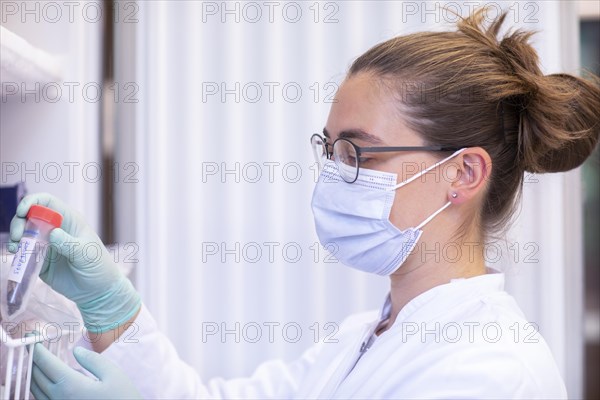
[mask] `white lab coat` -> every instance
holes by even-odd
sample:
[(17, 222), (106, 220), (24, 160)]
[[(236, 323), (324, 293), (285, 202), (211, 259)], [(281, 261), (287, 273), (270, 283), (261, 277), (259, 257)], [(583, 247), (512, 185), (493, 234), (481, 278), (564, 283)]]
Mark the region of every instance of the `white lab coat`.
[[(514, 299), (504, 291), (504, 274), (495, 273), (466, 279), (457, 279), (432, 289), (416, 297), (401, 310), (393, 326), (379, 336), (371, 336), (380, 320), (379, 311), (354, 315), (345, 320), (336, 336), (338, 343), (320, 343), (310, 348), (296, 361), (288, 364), (278, 360), (266, 362), (259, 366), (251, 377), (227, 380), (216, 378), (204, 383), (192, 368), (180, 360), (172, 344), (158, 329), (145, 306), (136, 320), (138, 344), (116, 342), (103, 353), (122, 367), (146, 398), (182, 399), (187, 398), (359, 398), (363, 399), (394, 398), (459, 398), (463, 399), (508, 398), (567, 398), (566, 389), (547, 344), (534, 328), (528, 324)], [(370, 337), (375, 339), (365, 353), (359, 351)]]

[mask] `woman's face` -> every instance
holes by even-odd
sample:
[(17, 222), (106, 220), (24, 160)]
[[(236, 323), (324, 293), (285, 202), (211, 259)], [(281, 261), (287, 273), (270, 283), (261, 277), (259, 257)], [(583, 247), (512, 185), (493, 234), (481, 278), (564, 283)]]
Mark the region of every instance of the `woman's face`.
[[(423, 140), (404, 123), (402, 116), (401, 106), (388, 89), (384, 89), (371, 74), (362, 73), (345, 80), (340, 87), (335, 97), (324, 131), (327, 142), (331, 144), (339, 137), (347, 138), (360, 147), (379, 146), (424, 146)], [(416, 226), (446, 203), (450, 182), (453, 172), (450, 164), (444, 164), (397, 190), (389, 220), (400, 229)], [(431, 152), (418, 151), (416, 152), (401, 152), (367, 153), (362, 156), (360, 167), (375, 170), (396, 173), (398, 177), (398, 183), (407, 179), (440, 160), (441, 155)]]

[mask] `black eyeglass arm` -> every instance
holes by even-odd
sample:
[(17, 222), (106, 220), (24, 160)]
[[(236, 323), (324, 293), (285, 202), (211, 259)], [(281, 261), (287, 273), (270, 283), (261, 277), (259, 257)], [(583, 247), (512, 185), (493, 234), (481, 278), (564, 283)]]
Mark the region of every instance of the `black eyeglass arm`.
[[(383, 152), (406, 151), (456, 151), (462, 148), (462, 147), (430, 146), (417, 146), (375, 147), (360, 147), (356, 145), (347, 139), (342, 139), (351, 143), (360, 153), (371, 152)], [(324, 138), (319, 134), (313, 134), (311, 138), (312, 143), (314, 136), (321, 140), (322, 144), (326, 147), (333, 147), (333, 144), (328, 144), (326, 138)], [(330, 153), (327, 149), (326, 152)]]
[(455, 151), (461, 148), (452, 147), (436, 146), (413, 146), (391, 147), (356, 147), (361, 152), (383, 152), (406, 151)]

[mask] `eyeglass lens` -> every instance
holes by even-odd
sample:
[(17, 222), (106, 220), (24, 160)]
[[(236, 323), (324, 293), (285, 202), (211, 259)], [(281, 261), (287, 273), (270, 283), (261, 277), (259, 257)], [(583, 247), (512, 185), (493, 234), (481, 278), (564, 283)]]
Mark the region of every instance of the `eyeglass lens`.
[(326, 150), (325, 145), (322, 138), (317, 134), (316, 134), (311, 137), (311, 143), (315, 160), (317, 162), (319, 169), (322, 167), (326, 159)]
[[(332, 153), (332, 158), (343, 180), (349, 183), (351, 183), (355, 181), (358, 175), (358, 158), (356, 149), (351, 142), (344, 139), (338, 139), (333, 145)], [(322, 168), (327, 159), (327, 150), (324, 142), (321, 136), (315, 133), (311, 138), (311, 143), (313, 150), (313, 154), (320, 170)]]
[(333, 147), (333, 154), (334, 160), (338, 168), (340, 174), (344, 181), (351, 183), (356, 180), (358, 173), (358, 156), (355, 147), (348, 141), (344, 139), (341, 139), (336, 141)]

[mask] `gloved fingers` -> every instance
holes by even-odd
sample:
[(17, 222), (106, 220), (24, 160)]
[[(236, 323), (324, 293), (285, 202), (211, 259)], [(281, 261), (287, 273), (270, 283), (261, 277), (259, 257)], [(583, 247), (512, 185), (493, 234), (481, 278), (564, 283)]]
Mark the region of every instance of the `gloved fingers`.
[(10, 228), (10, 241), (8, 245), (8, 250), (13, 253), (17, 252), (19, 242), (23, 234), (25, 226), (27, 213), (32, 205), (37, 204), (48, 207), (58, 212), (63, 215), (67, 212), (67, 208), (64, 203), (48, 193), (42, 193), (25, 196), (19, 203), (16, 210), (16, 214), (11, 221)]
[(32, 393), (36, 400), (44, 400), (51, 399), (46, 394), (38, 385), (36, 381), (32, 379), (30, 389), (31, 393)]
[(25, 226), (25, 218), (15, 215), (12, 219), (10, 224), (9, 239), (10, 237), (9, 247), (9, 251), (15, 253), (17, 250), (17, 246), (23, 234)]
[[(35, 364), (32, 367), (31, 390), (36, 398), (36, 400), (39, 400), (38, 394), (36, 392), (42, 393), (42, 398), (49, 398), (52, 391), (51, 389), (54, 384)], [(35, 392), (33, 391), (35, 387)]]
[(33, 357), (33, 363), (39, 370), (46, 377), (51, 381), (56, 383), (63, 382), (71, 376), (77, 373), (53, 354), (40, 343), (37, 343), (34, 348)]
[(72, 256), (72, 250), (73, 245), (81, 241), (72, 236), (61, 228), (54, 228), (50, 233), (49, 238), (49, 242), (56, 250), (60, 254), (66, 257)]
[(77, 347), (72, 351), (78, 363), (84, 368), (90, 372), (101, 381), (102, 381), (113, 373), (118, 367), (104, 356), (93, 351), (88, 350), (82, 347)]
[(18, 242), (15, 242), (11, 240), (7, 243), (7, 250), (11, 253), (16, 253), (18, 249)]
[(21, 201), (17, 207), (16, 214), (18, 217), (25, 218), (29, 210), (32, 205), (41, 205), (50, 208), (59, 213), (63, 215), (68, 211), (67, 206), (61, 201), (55, 197), (47, 193), (35, 193), (37, 194), (26, 195)]

